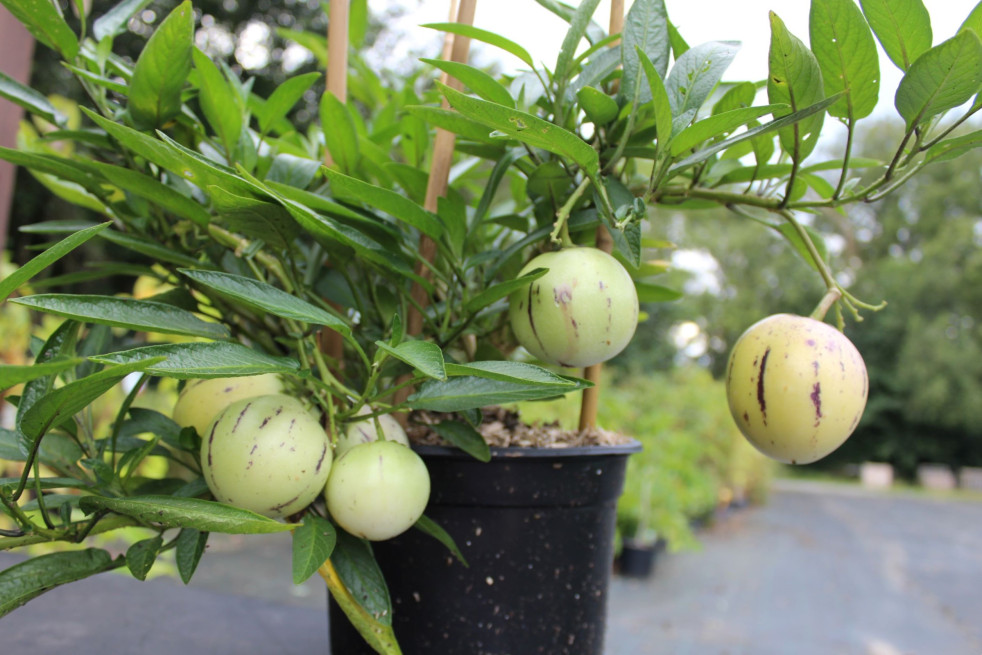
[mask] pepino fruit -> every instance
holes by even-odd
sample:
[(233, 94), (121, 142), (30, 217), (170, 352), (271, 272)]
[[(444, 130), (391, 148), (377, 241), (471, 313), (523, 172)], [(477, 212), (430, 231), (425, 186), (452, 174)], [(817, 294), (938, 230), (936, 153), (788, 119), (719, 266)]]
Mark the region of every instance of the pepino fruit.
[(810, 318), (779, 313), (759, 321), (746, 330), (734, 345), (729, 360), (726, 387), (730, 411), (740, 430), (757, 449), (776, 460), (793, 464), (807, 464), (821, 459), (839, 447), (854, 431), (864, 411), (868, 390), (868, 380), (864, 361), (855, 346), (839, 331), (827, 324)]
[(629, 274), (614, 257), (598, 249), (585, 247), (575, 247), (542, 254), (531, 260), (521, 271), (523, 275), (537, 268), (547, 268), (548, 272), (527, 286), (512, 293), (509, 299), (509, 315), (511, 326), (519, 343), (533, 355), (546, 363), (568, 367), (583, 367), (604, 362), (621, 352), (631, 340), (637, 327), (639, 306), (635, 285)]
[[(351, 423), (347, 428), (338, 438), (334, 451), (335, 457), (339, 458), (354, 446), (375, 441), (379, 439), (378, 431), (376, 426), (375, 419), (371, 418)], [(407, 434), (400, 423), (392, 415), (386, 414), (377, 417), (378, 425), (381, 429), (384, 440), (393, 442), (408, 446), (409, 442)], [(358, 415), (369, 414), (372, 410), (366, 406), (359, 411)]]
[(226, 407), (215, 419), (203, 438), (201, 460), (205, 480), (214, 497), (222, 502), (272, 517), (283, 517), (297, 512), (316, 499), (323, 489), (332, 465), (331, 445), (327, 434), (318, 422), (296, 398), (284, 395), (265, 395), (241, 400)]
[(329, 512), (335, 521), (349, 533), (370, 540), (384, 540), (397, 536), (411, 527), (422, 515), (429, 498), (430, 488), (429, 474), (421, 458), (409, 447), (390, 441), (374, 441), (354, 446), (334, 463), (324, 491)]
[(280, 378), (272, 373), (253, 376), (194, 380), (188, 383), (180, 394), (172, 412), (172, 419), (182, 427), (194, 426), (199, 435), (204, 436), (214, 417), (230, 404), (242, 399), (256, 396), (282, 393), (283, 384)]

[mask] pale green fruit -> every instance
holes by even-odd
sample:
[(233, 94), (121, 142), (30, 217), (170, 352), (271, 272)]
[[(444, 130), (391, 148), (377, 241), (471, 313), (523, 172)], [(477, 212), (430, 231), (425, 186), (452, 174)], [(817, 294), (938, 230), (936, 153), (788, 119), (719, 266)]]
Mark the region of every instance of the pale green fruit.
[(539, 268), (547, 268), (548, 272), (527, 286), (512, 293), (509, 299), (509, 316), (512, 329), (519, 343), (534, 356), (547, 363), (567, 367), (585, 367), (608, 360), (622, 351), (630, 341), (637, 327), (639, 306), (635, 285), (629, 274), (614, 257), (596, 248), (576, 247), (542, 254), (531, 260), (520, 272), (520, 276)]
[(354, 446), (334, 463), (324, 491), (328, 509), (335, 521), (349, 533), (370, 540), (384, 540), (397, 536), (411, 527), (422, 515), (429, 498), (430, 488), (429, 474), (423, 461), (412, 449), (391, 441), (374, 441)]
[[(378, 440), (379, 436), (374, 418), (350, 423), (346, 430), (339, 436), (335, 446), (334, 457), (339, 458), (354, 446)], [(400, 423), (388, 413), (377, 417), (384, 439), (407, 446), (409, 445), (408, 436)], [(359, 411), (358, 415), (369, 414), (372, 410), (366, 406)]]
[(861, 355), (848, 338), (830, 325), (810, 318), (779, 313), (764, 319), (748, 328), (735, 344), (729, 359), (726, 387), (730, 411), (740, 430), (757, 449), (776, 460), (793, 464), (807, 464), (821, 459), (839, 447), (854, 431), (864, 411), (868, 390), (867, 372)]
[(232, 403), (242, 399), (256, 396), (281, 393), (284, 389), (281, 379), (272, 373), (253, 376), (194, 380), (188, 383), (180, 394), (172, 412), (172, 419), (182, 427), (194, 427), (199, 435), (203, 436), (216, 415)]
[(220, 413), (207, 431), (202, 441), (201, 460), (205, 480), (216, 500), (271, 517), (289, 516), (306, 507), (322, 492), (332, 465), (332, 452), (329, 437), (318, 422), (296, 398), (284, 395), (265, 395), (243, 399), (231, 404)]

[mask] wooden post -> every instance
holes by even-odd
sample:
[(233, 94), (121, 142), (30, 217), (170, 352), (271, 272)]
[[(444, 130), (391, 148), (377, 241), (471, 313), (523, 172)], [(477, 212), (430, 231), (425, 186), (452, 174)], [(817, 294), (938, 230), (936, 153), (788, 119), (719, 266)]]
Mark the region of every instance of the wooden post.
[[(596, 426), (600, 392), (600, 381), (602, 369), (602, 364), (595, 364), (584, 369), (583, 377), (595, 385), (583, 391), (579, 421), (579, 426), (580, 431)], [(624, 21), (624, 0), (612, 0), (609, 24), (609, 34), (622, 33)], [(605, 252), (610, 253), (613, 249), (613, 240), (604, 225), (599, 224), (596, 231), (596, 247)]]
[[(6, 8), (0, 4), (0, 70), (8, 76), (27, 85), (30, 76), (34, 47), (34, 40), (20, 22), (10, 14)], [(5, 249), (9, 220), (9, 212), (13, 195), (15, 175), (15, 167), (7, 161), (0, 161), (0, 253)], [(16, 135), (23, 112), (19, 106), (4, 99), (0, 99), (0, 146), (11, 148), (16, 147)]]

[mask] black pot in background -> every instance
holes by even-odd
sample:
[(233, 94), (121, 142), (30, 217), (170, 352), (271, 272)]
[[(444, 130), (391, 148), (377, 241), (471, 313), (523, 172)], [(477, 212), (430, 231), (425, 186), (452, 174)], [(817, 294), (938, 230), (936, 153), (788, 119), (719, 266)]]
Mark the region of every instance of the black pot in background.
[[(621, 495), (628, 456), (642, 447), (635, 441), (625, 445), (556, 449), (492, 448), (492, 461), (484, 464), (453, 448), (417, 447), (430, 472), (433, 492), (425, 514), (438, 523), (454, 538), (470, 567), (463, 566), (437, 540), (414, 529), (395, 539), (374, 544), (374, 552), (388, 583), (392, 599), (394, 628), (404, 655), (602, 655), (606, 618), (607, 594), (611, 575), (617, 498)], [(331, 652), (335, 655), (373, 654), (337, 607), (331, 602)]]
[(652, 541), (628, 539), (624, 539), (619, 557), (617, 570), (620, 575), (625, 577), (641, 579), (649, 578), (654, 572), (658, 555), (663, 548), (661, 540)]

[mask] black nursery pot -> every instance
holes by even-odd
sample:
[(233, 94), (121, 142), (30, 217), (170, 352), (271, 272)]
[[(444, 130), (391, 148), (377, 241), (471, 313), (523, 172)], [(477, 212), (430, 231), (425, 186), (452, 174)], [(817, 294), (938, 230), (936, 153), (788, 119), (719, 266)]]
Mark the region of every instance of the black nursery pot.
[[(430, 471), (432, 490), (426, 513), (452, 536), (470, 566), (465, 568), (439, 541), (414, 529), (390, 541), (372, 545), (392, 596), (394, 630), (405, 655), (603, 655), (608, 589), (611, 575), (617, 499), (622, 492), (628, 455), (641, 450), (639, 441), (623, 445), (568, 448), (492, 448), (492, 460), (484, 464), (456, 449), (430, 446), (416, 447)], [(332, 655), (369, 655), (373, 653), (332, 601), (330, 609)]]

